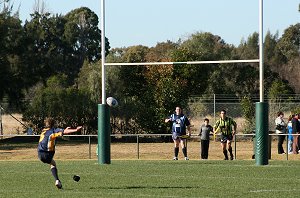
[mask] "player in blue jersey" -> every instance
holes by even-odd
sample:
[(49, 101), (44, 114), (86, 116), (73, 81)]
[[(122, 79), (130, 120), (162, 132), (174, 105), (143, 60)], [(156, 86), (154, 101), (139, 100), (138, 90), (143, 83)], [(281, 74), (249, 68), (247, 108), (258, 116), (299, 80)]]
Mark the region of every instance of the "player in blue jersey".
[(170, 116), (169, 118), (165, 119), (165, 121), (166, 123), (171, 122), (172, 124), (172, 138), (174, 142), (174, 156), (173, 160), (178, 160), (179, 146), (179, 144), (181, 144), (183, 155), (184, 153), (184, 158), (185, 160), (189, 160), (189, 158), (187, 156), (187, 149), (185, 145), (186, 141), (186, 138), (182, 138), (181, 136), (186, 135), (186, 128), (188, 131), (188, 136), (190, 136), (190, 123), (188, 119), (183, 113), (181, 108), (176, 106), (175, 113)]
[(42, 162), (50, 165), (50, 169), (52, 174), (55, 179), (55, 184), (57, 188), (61, 189), (62, 187), (61, 181), (59, 180), (56, 166), (56, 162), (53, 159), (55, 152), (55, 141), (57, 137), (60, 137), (66, 134), (74, 133), (75, 132), (80, 131), (82, 127), (80, 126), (74, 129), (72, 129), (69, 127), (65, 128), (67, 129), (54, 128), (55, 123), (54, 119), (50, 118), (46, 118), (48, 119), (45, 119), (45, 127), (42, 131), (39, 141), (38, 146), (38, 156), (39, 158)]

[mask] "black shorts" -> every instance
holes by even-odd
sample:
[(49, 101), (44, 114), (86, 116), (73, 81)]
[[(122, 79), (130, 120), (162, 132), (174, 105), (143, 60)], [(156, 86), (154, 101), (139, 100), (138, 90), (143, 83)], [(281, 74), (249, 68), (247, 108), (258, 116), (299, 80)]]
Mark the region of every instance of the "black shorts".
[(231, 140), (232, 142), (233, 136), (232, 134), (227, 135), (221, 134), (221, 143), (227, 143), (228, 139), (230, 142)]
[(38, 152), (38, 158), (44, 163), (50, 164), (54, 156), (55, 152), (39, 151)]

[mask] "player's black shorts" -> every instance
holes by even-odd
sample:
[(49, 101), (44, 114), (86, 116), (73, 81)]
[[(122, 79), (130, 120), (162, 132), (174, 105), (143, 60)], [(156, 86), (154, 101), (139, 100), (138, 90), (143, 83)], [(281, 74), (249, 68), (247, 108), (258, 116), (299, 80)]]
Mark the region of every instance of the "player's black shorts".
[(54, 156), (55, 152), (39, 151), (38, 152), (38, 158), (44, 163), (50, 164)]
[(233, 135), (231, 134), (227, 135), (221, 134), (221, 143), (227, 143), (228, 139), (230, 141), (233, 139)]

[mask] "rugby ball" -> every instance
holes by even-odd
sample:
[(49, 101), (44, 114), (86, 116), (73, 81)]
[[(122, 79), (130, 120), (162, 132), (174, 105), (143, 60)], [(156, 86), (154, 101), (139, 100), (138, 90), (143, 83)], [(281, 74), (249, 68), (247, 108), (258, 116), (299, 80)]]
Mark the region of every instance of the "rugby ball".
[(109, 97), (106, 99), (106, 103), (111, 107), (116, 107), (118, 105), (118, 101), (114, 98), (113, 97)]

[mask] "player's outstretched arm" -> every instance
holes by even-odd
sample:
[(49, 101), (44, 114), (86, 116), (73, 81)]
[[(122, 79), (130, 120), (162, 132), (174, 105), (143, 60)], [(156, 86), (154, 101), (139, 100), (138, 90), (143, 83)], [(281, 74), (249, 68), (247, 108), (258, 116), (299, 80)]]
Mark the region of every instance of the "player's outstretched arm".
[(73, 129), (70, 127), (65, 128), (63, 133), (66, 134), (74, 133), (81, 130), (82, 126), (78, 126), (78, 127), (74, 129), (73, 127)]

